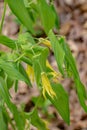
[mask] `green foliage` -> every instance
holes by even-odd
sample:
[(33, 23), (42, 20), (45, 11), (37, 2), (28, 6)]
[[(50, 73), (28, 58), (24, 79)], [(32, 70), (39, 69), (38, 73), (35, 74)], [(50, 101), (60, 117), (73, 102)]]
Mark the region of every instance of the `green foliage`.
[(15, 3), (14, 0), (6, 0), (13, 13), (14, 13), (17, 18), (18, 16), (18, 18), (25, 27), (26, 25), (26, 27), (30, 32), (34, 33), (32, 26), (33, 24), (32, 20), (30, 18), (26, 8), (25, 7), (23, 0), (15, 0)]
[(31, 120), (31, 124), (38, 128), (38, 129), (43, 130), (47, 130), (45, 123), (44, 123), (38, 115), (38, 114), (37, 110), (35, 110), (31, 113), (30, 114), (28, 118)]
[(55, 106), (59, 113), (67, 124), (71, 123), (70, 122), (70, 116), (69, 112), (70, 114), (69, 107), (69, 100), (68, 95), (65, 91), (61, 84), (52, 84), (52, 87), (55, 93), (56, 93), (56, 97), (55, 98), (51, 98), (51, 97), (47, 95), (49, 100), (51, 101), (54, 106)]
[(6, 46), (12, 49), (15, 49), (16, 48), (16, 44), (15, 41), (3, 35), (0, 35), (0, 43), (1, 43)]
[(6, 123), (3, 111), (3, 109), (4, 108), (0, 107), (0, 129), (5, 130), (7, 130), (7, 123)]
[[(67, 77), (72, 78), (72, 76), (75, 83), (77, 92), (77, 93), (80, 103), (84, 110), (87, 112), (87, 107), (85, 103), (87, 97), (86, 93), (85, 88), (80, 79), (76, 64), (69, 47), (64, 37), (61, 36), (57, 37), (52, 30), (53, 30), (55, 26), (57, 30), (59, 27), (59, 23), (55, 9), (53, 4), (48, 4), (46, 0), (38, 0), (34, 1), (30, 0), (14, 0), (6, 0), (4, 4), (8, 4), (10, 8), (13, 13), (21, 23), (23, 27), (22, 26), (22, 31), (20, 28), (20, 34), (19, 34), (17, 39), (15, 40), (9, 38), (9, 37), (5, 36), (2, 34), (0, 34), (0, 44), (7, 46), (10, 50), (12, 50), (7, 53), (3, 51), (0, 51), (0, 126), (2, 130), (7, 130), (8, 128), (8, 124), (10, 124), (14, 130), (23, 130), (30, 129), (30, 124), (34, 125), (37, 129), (42, 130), (47, 130), (48, 128), (47, 124), (39, 117), (38, 107), (42, 108), (40, 109), (45, 109), (45, 113), (47, 110), (47, 106), (48, 106), (52, 103), (55, 108), (56, 108), (58, 112), (65, 122), (69, 125), (70, 123), (69, 99), (67, 92), (66, 92), (61, 84), (61, 82), (62, 78), (66, 78)], [(26, 83), (29, 87), (33, 87), (32, 81), (36, 84), (40, 93), (39, 97), (34, 97), (33, 99), (35, 106), (31, 112), (25, 112), (24, 109), (20, 109), (14, 104), (13, 104), (9, 90), (13, 86), (16, 92), (18, 88), (18, 83), (20, 80)], [(58, 71), (55, 71), (49, 62), (48, 58), (49, 60), (50, 51), (54, 52), (54, 56), (58, 66)], [(43, 34), (46, 33), (46, 38), (37, 38), (37, 33), (38, 31), (33, 27), (38, 26), (38, 24), (42, 27), (41, 30)], [(0, 33), (2, 30), (3, 22), (1, 22), (0, 29), (1, 27)], [(4, 20), (6, 6), (5, 6), (3, 18)], [(13, 118), (13, 119), (9, 115), (12, 114)], [(48, 99), (51, 103), (47, 103)], [(15, 124), (14, 126), (13, 120)]]
[(65, 59), (71, 69), (70, 69), (74, 79), (76, 86), (77, 92), (79, 99), (80, 103), (86, 112), (87, 112), (87, 107), (85, 103), (85, 102), (87, 98), (87, 94), (85, 90), (84, 85), (81, 83), (77, 68), (75, 62), (75, 61), (72, 55), (68, 45), (65, 43), (65, 39), (64, 38), (60, 38), (62, 39), (59, 39), (59, 41), (61, 45), (64, 50), (65, 54)]
[(0, 68), (3, 69), (10, 78), (24, 81), (27, 83), (28, 83), (28, 82), (27, 78), (24, 77), (17, 69), (17, 68), (14, 63), (10, 63), (5, 61), (1, 59), (0, 60)]
[(64, 56), (65, 54), (58, 41), (56, 37), (51, 30), (49, 33), (49, 38), (51, 42), (52, 46), (54, 52), (55, 58), (57, 62), (59, 70), (62, 74), (64, 74), (63, 65), (64, 60)]
[(51, 7), (47, 4), (45, 0), (37, 0), (38, 2), (37, 1), (38, 6), (41, 19), (45, 32), (48, 34), (49, 30), (52, 29), (55, 23), (55, 15)]

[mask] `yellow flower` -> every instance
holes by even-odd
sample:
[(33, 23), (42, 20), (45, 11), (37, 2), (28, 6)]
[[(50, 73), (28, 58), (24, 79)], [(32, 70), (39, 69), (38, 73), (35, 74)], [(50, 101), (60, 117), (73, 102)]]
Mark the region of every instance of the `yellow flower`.
[(46, 61), (46, 66), (52, 70), (53, 72), (54, 70), (48, 61), (47, 59)]
[(50, 41), (42, 38), (39, 39), (41, 43), (45, 45), (51, 49), (51, 45)]
[(53, 68), (48, 61), (47, 59), (46, 64), (46, 66), (52, 70), (52, 72), (47, 73), (52, 76), (52, 78), (53, 82), (57, 83), (61, 81), (62, 80), (63, 80), (62, 76), (60, 72), (56, 72)]
[(58, 83), (62, 80), (63, 80), (63, 79), (60, 73), (58, 73), (55, 71), (54, 72), (50, 72), (49, 75), (52, 75), (52, 78), (53, 82)]
[(49, 129), (48, 127), (50, 123), (46, 120), (44, 119), (41, 120), (45, 123), (46, 129), (46, 130), (50, 130)]
[(28, 119), (26, 119), (25, 122), (25, 129), (23, 130), (29, 130), (30, 128), (30, 123)]
[(41, 75), (42, 84), (43, 88), (43, 95), (46, 99), (45, 92), (47, 92), (49, 96), (53, 98), (55, 95), (56, 97), (56, 95), (52, 88), (49, 80), (45, 72), (42, 72)]
[(34, 71), (32, 66), (28, 65), (27, 64), (27, 68), (26, 71), (31, 81), (31, 83), (34, 83)]

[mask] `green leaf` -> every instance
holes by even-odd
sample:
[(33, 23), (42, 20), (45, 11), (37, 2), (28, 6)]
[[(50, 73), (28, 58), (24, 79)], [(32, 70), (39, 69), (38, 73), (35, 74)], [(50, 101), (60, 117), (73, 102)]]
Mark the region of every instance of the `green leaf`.
[(41, 19), (44, 29), (46, 33), (47, 35), (49, 31), (49, 30), (53, 28), (55, 24), (55, 15), (51, 7), (47, 4), (46, 0), (38, 0), (37, 2), (38, 6), (38, 10), (40, 14)]
[(0, 95), (5, 101), (9, 107), (11, 107), (10, 102), (9, 95), (10, 95), (6, 85), (5, 82), (1, 76), (0, 79)]
[(15, 0), (15, 3), (14, 0), (6, 0), (10, 8), (15, 15), (15, 16), (19, 17), (18, 18), (25, 27), (32, 33), (34, 33), (33, 29), (32, 25), (33, 27), (33, 23), (29, 16), (29, 15), (26, 8), (24, 4), (24, 1), (22, 0)]
[(62, 37), (58, 40), (60, 40), (61, 45), (65, 52), (65, 60), (67, 61), (68, 65), (71, 69), (70, 69), (72, 73), (76, 86), (78, 97), (81, 105), (86, 112), (87, 112), (87, 106), (85, 102), (87, 97), (87, 95), (84, 85), (81, 83), (78, 71), (76, 65), (75, 61), (73, 57), (69, 47), (67, 43), (66, 43), (64, 38)]
[(65, 91), (61, 84), (52, 84), (52, 86), (51, 84), (52, 88), (54, 91), (56, 95), (56, 97), (52, 97), (54, 98), (50, 97), (47, 93), (47, 97), (55, 107), (58, 111), (61, 116), (66, 123), (69, 124), (70, 122), (70, 117), (69, 104), (69, 100), (68, 95)]
[(64, 73), (63, 66), (64, 58), (65, 54), (62, 48), (59, 43), (58, 39), (56, 37), (53, 33), (52, 30), (49, 32), (49, 38), (51, 42), (52, 48), (54, 53), (55, 59), (56, 59), (59, 70), (63, 75)]
[(48, 54), (49, 50), (48, 52), (48, 48), (44, 48), (39, 55), (33, 58), (33, 64), (35, 76), (37, 84), (38, 86), (41, 78), (41, 72), (45, 72), (46, 70), (46, 61)]
[(84, 86), (79, 79), (76, 79), (75, 82), (78, 96), (79, 100), (81, 105), (85, 111), (86, 113), (87, 111), (87, 107), (86, 103), (87, 97), (87, 93)]
[(35, 76), (36, 81), (37, 85), (39, 85), (41, 77), (41, 68), (40, 67), (39, 60), (35, 58), (33, 60), (33, 65)]
[(15, 49), (16, 47), (15, 41), (3, 35), (0, 35), (0, 44), (2, 44), (12, 49)]
[[(12, 119), (8, 116), (10, 116), (8, 112), (7, 111), (7, 107), (6, 109), (4, 105), (3, 107), (2, 110), (3, 108), (3, 113), (5, 120), (5, 122), (10, 124), (11, 125), (13, 129), (15, 129), (14, 125), (12, 123)], [(6, 130), (7, 130), (7, 129), (6, 128)]]
[(9, 92), (5, 83), (2, 77), (0, 77), (0, 96), (3, 98), (9, 109), (12, 113), (14, 117), (14, 119), (18, 128), (18, 130), (24, 130), (25, 122), (25, 120), (21, 115), (14, 104), (10, 101)]
[(25, 57), (22, 57), (21, 60), (26, 63), (32, 66), (32, 62), (29, 58)]
[(33, 38), (30, 33), (26, 32), (27, 33), (20, 34), (18, 38), (18, 43), (21, 44), (25, 44), (26, 45), (28, 43), (35, 44), (35, 42)]
[(0, 108), (0, 129), (3, 130), (7, 130), (7, 125), (4, 118), (3, 112), (1, 106)]
[(27, 79), (29, 87), (30, 86), (32, 86), (29, 78), (22, 64), (20, 62), (19, 67), (19, 72)]
[(7, 77), (7, 81), (6, 79), (7, 84), (7, 88), (10, 89), (12, 86), (14, 82), (14, 80), (8, 76)]
[(25, 120), (24, 115), (20, 113), (17, 109), (17, 107), (13, 104), (11, 104), (12, 108), (12, 112), (17, 126), (18, 128), (18, 130), (24, 130), (25, 126)]
[(60, 27), (60, 22), (58, 14), (56, 11), (56, 10), (53, 4), (52, 3), (51, 7), (53, 11), (55, 14), (55, 26), (58, 30)]
[(64, 38), (65, 37), (61, 37), (59, 40), (59, 42), (61, 45), (61, 46), (63, 49), (65, 53), (65, 58), (72, 71), (72, 73), (75, 79), (78, 78), (79, 78), (79, 76), (78, 71), (76, 66), (75, 59), (73, 57), (70, 49)]
[(48, 48), (44, 48), (39, 57), (39, 62), (41, 66), (43, 71), (45, 72), (46, 70), (46, 62), (49, 52)]
[(18, 80), (15, 80), (14, 84), (15, 92), (17, 92), (18, 88)]
[(33, 110), (35, 111), (31, 114), (31, 124), (38, 128), (40, 130), (47, 130), (45, 123), (44, 123), (38, 115), (38, 114), (37, 110)]
[(27, 80), (18, 70), (14, 63), (3, 61), (5, 60), (0, 59), (0, 68), (4, 70), (10, 78), (11, 78), (15, 80), (21, 80), (27, 83), (28, 85), (29, 81), (27, 81)]

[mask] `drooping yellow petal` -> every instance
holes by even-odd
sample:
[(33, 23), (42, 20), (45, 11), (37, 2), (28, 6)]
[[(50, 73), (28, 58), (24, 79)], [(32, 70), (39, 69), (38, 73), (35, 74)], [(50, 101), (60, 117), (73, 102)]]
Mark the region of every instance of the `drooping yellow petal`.
[(24, 130), (29, 130), (30, 128), (30, 123), (28, 119), (26, 119), (25, 122), (25, 126)]
[(51, 72), (48, 74), (52, 76), (52, 81), (56, 83), (58, 83), (64, 79), (62, 78), (61, 74), (54, 71), (55, 72)]
[(48, 127), (50, 123), (49, 122), (48, 120), (44, 119), (41, 120), (45, 123), (46, 127), (46, 130), (50, 130)]
[(32, 66), (28, 65), (27, 64), (27, 68), (26, 71), (31, 81), (31, 83), (34, 83), (34, 71)]
[(52, 72), (47, 73), (52, 76), (52, 78), (53, 82), (57, 83), (61, 81), (62, 80), (63, 80), (62, 76), (60, 72), (56, 72), (53, 68), (48, 61), (47, 59), (46, 64), (46, 66), (52, 70)]
[(40, 38), (39, 41), (43, 44), (50, 48), (51, 50), (51, 44), (49, 40), (42, 38)]
[(45, 93), (47, 92), (49, 96), (53, 98), (55, 95), (56, 97), (56, 95), (52, 88), (49, 80), (45, 72), (42, 72), (41, 75), (42, 82), (43, 90), (43, 95), (46, 99)]
[(46, 66), (52, 70), (53, 72), (54, 70), (53, 68), (48, 61), (47, 59), (46, 62)]

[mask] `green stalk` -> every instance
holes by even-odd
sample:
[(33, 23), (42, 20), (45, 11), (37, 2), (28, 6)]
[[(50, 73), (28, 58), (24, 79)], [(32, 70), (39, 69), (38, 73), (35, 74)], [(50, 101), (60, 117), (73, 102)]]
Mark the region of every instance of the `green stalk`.
[(4, 20), (6, 12), (6, 4), (8, 3), (4, 2), (4, 11), (3, 12), (1, 21), (0, 26), (0, 33), (1, 35), (2, 31)]

